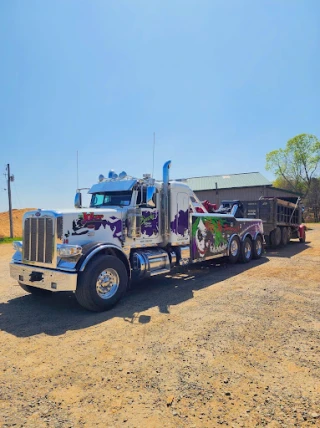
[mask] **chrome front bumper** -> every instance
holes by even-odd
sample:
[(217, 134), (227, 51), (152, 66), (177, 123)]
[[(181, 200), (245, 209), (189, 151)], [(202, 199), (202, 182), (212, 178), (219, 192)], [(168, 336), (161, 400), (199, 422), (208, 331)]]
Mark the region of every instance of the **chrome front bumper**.
[(41, 267), (33, 266), (11, 262), (10, 265), (10, 276), (19, 282), (34, 287), (52, 291), (75, 291), (77, 286), (77, 273), (62, 272)]

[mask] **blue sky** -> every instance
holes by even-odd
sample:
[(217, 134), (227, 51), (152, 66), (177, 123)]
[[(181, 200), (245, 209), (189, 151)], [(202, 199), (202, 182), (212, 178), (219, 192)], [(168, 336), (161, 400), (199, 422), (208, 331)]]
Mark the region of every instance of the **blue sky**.
[(1, 0), (0, 5), (0, 145), (0, 211), (7, 211), (8, 205), (4, 172), (8, 162), (15, 177), (12, 190), (14, 208), (33, 207), (51, 208), (72, 207), (77, 181), (76, 157), (79, 152), (79, 186), (87, 187), (95, 183), (100, 173), (107, 174), (111, 168), (137, 177), (152, 170), (153, 133), (156, 132), (155, 163), (155, 176), (160, 179), (163, 162), (172, 159), (171, 177), (184, 177), (257, 171), (272, 180), (273, 176), (265, 170), (265, 153), (285, 146), (288, 139), (300, 133), (311, 133), (320, 137), (320, 32), (319, 28), (320, 2), (316, 0), (128, 0)]

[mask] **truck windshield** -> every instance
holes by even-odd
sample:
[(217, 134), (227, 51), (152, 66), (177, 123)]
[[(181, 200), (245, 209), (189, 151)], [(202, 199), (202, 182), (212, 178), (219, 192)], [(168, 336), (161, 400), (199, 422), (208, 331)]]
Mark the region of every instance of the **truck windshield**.
[(96, 193), (92, 195), (91, 199), (90, 208), (93, 208), (109, 206), (129, 206), (131, 202), (132, 192), (124, 191), (120, 192), (112, 192)]

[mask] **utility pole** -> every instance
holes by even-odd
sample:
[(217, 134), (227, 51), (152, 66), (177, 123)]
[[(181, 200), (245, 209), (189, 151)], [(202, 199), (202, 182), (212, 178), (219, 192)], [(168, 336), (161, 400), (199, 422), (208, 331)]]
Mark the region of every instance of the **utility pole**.
[(12, 175), (10, 175), (10, 164), (7, 164), (7, 182), (8, 194), (9, 208), (9, 212), (10, 230), (10, 238), (13, 238), (13, 228), (12, 211), (11, 192), (11, 185), (10, 183), (14, 181), (14, 176)]

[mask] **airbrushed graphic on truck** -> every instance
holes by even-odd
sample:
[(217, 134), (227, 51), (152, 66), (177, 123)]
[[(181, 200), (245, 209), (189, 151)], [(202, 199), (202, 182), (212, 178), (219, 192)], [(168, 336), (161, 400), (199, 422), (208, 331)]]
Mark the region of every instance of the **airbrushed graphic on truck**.
[(237, 222), (231, 218), (226, 218), (207, 216), (200, 217), (196, 216), (192, 216), (192, 256), (194, 260), (203, 258), (204, 259), (226, 251), (230, 237), (235, 234), (242, 238), (245, 234), (250, 234), (250, 236), (254, 236), (259, 233), (262, 233), (262, 229), (260, 223), (256, 222), (252, 222), (248, 225)]
[[(98, 231), (102, 226), (105, 230), (108, 225), (112, 233), (113, 238), (117, 238), (121, 242), (122, 225), (122, 221), (118, 217), (112, 216), (107, 219), (104, 218), (104, 215), (98, 215), (92, 212), (87, 213), (85, 212), (80, 214), (79, 214), (77, 218), (72, 221), (72, 228), (73, 232), (71, 234), (72, 236), (87, 235), (94, 231)], [(68, 237), (70, 232), (69, 232)]]
[(144, 210), (142, 211), (141, 224), (141, 229), (142, 237), (157, 237), (159, 234), (159, 214), (158, 210), (150, 211)]

